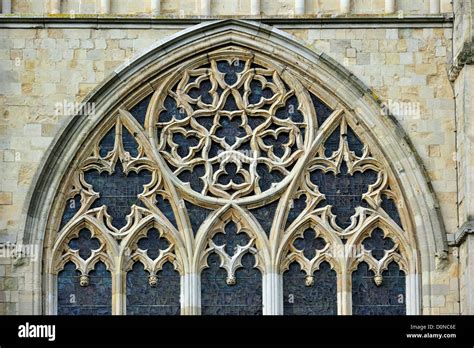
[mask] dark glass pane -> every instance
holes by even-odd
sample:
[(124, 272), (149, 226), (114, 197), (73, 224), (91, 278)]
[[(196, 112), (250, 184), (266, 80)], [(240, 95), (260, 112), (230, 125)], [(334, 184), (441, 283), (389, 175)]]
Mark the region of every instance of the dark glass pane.
[(69, 247), (74, 250), (79, 250), (79, 255), (82, 259), (87, 260), (91, 255), (93, 250), (98, 250), (101, 244), (98, 239), (92, 237), (90, 231), (86, 229), (82, 229), (79, 233), (78, 237), (73, 239), (69, 243)]
[(306, 207), (306, 201), (307, 197), (304, 193), (297, 198), (293, 200), (292, 206), (288, 213), (287, 221), (286, 223), (286, 227), (290, 226), (293, 222), (303, 211)]
[(402, 228), (402, 225), (400, 217), (396, 203), (385, 195), (382, 196), (382, 201), (381, 206), (384, 211), (388, 214), (390, 218)]
[(178, 178), (184, 182), (185, 182), (189, 183), (191, 188), (195, 191), (201, 193), (204, 187), (203, 181), (202, 181), (201, 177), (205, 175), (205, 170), (203, 165), (196, 165), (192, 170), (188, 170), (184, 171), (178, 175)]
[(233, 95), (231, 94), (229, 94), (224, 105), (223, 110), (232, 112), (240, 109), (237, 107), (237, 103)]
[(212, 84), (210, 80), (203, 80), (200, 84), (199, 88), (192, 88), (189, 92), (189, 96), (194, 99), (198, 100), (200, 98), (201, 102), (208, 104), (212, 104), (213, 100), (212, 95), (211, 97), (210, 91), (212, 88)]
[(169, 122), (173, 120), (181, 120), (185, 118), (187, 116), (185, 111), (184, 108), (180, 108), (172, 97), (168, 96), (165, 99), (164, 104), (165, 110), (162, 111), (159, 116), (159, 122), (162, 123)]
[(236, 60), (231, 63), (230, 63), (226, 61), (218, 61), (217, 63), (217, 67), (220, 72), (225, 74), (224, 79), (225, 82), (230, 86), (236, 83), (237, 81), (237, 73), (239, 73), (243, 71), (245, 66), (245, 61), (241, 60)]
[(236, 271), (236, 285), (226, 285), (227, 272), (220, 267), (220, 259), (215, 253), (208, 256), (208, 263), (209, 267), (202, 272), (201, 279), (201, 292), (202, 314), (205, 315), (262, 315), (262, 278), (259, 270), (254, 268), (255, 260), (253, 255), (247, 253), (242, 260), (243, 267)]
[(276, 111), (275, 116), (280, 119), (289, 119), (294, 122), (303, 122), (304, 118), (302, 114), (298, 109), (299, 105), (298, 100), (295, 95), (287, 99), (284, 107), (280, 108)]
[(174, 227), (178, 228), (174, 212), (172, 206), (169, 201), (169, 200), (163, 197), (162, 195), (158, 194), (156, 197), (157, 203), (156, 201), (156, 205), (165, 216), (173, 225)]
[(275, 201), (259, 208), (251, 209), (250, 211), (260, 224), (263, 229), (267, 235), (270, 235), (271, 228), (275, 217), (275, 213), (279, 203), (279, 199)]
[(366, 263), (361, 263), (352, 275), (352, 293), (353, 315), (406, 315), (405, 290), (405, 274), (394, 261), (389, 266), (387, 270), (382, 273), (383, 281), (381, 285), (377, 286), (374, 281), (374, 273), (371, 271)]
[(165, 250), (170, 246), (169, 242), (165, 238), (161, 237), (159, 232), (156, 228), (152, 228), (147, 232), (147, 237), (141, 238), (138, 242), (138, 247), (143, 250), (147, 250), (147, 255), (150, 259), (155, 260), (159, 255), (161, 250)]
[(163, 265), (163, 269), (157, 275), (157, 281), (156, 286), (152, 287), (149, 283), (149, 273), (144, 268), (143, 263), (137, 262), (133, 265), (132, 270), (127, 273), (127, 279), (126, 283), (127, 289), (127, 314), (132, 315), (180, 315), (180, 275), (174, 268), (172, 264), (168, 262)]
[(332, 172), (325, 173), (321, 170), (317, 170), (310, 173), (310, 179), (326, 197), (326, 202), (332, 206), (332, 211), (336, 216), (336, 223), (343, 228), (347, 228), (351, 222), (351, 218), (355, 212), (355, 208), (359, 206), (365, 206), (361, 196), (368, 191), (368, 187), (376, 182), (377, 178), (377, 173), (372, 170), (367, 170), (363, 173), (357, 172), (351, 175), (347, 172), (347, 167), (343, 161), (340, 172), (336, 177)]
[(152, 178), (152, 173), (144, 169), (138, 173), (131, 172), (127, 175), (123, 172), (121, 163), (117, 163), (114, 173), (110, 175), (106, 172), (100, 173), (94, 170), (88, 171), (84, 174), (86, 182), (92, 185), (94, 190), (100, 193), (100, 197), (93, 203), (92, 208), (96, 208), (106, 204), (108, 213), (113, 218), (112, 223), (116, 228), (120, 228), (126, 225), (126, 217), (131, 211), (132, 204), (140, 205), (138, 195), (144, 191), (144, 185), (150, 183)]
[(72, 262), (68, 262), (63, 269), (58, 275), (58, 280), (57, 284), (58, 290), (58, 315), (111, 315), (112, 291), (112, 283), (110, 273), (102, 262), (97, 263), (94, 270), (89, 273), (89, 285), (85, 287), (81, 287), (79, 282), (80, 272), (76, 271), (76, 267)]
[(302, 237), (295, 240), (293, 244), (298, 250), (303, 250), (303, 254), (308, 260), (312, 260), (316, 254), (316, 250), (322, 250), (327, 245), (324, 239), (320, 237), (316, 237), (316, 232), (311, 228), (307, 228), (304, 232)]
[(347, 142), (350, 150), (355, 152), (356, 156), (361, 157), (363, 154), (363, 150), (364, 146), (363, 144), (354, 132), (349, 126), (347, 129)]
[(276, 138), (272, 135), (267, 136), (263, 138), (263, 142), (268, 146), (272, 146), (273, 151), (274, 155), (280, 158), (282, 158), (285, 153), (285, 149), (289, 147), (289, 143), (290, 137), (288, 132), (280, 132), (278, 136)]
[(331, 269), (330, 265), (326, 262), (321, 263), (320, 269), (313, 274), (315, 283), (311, 286), (306, 286), (306, 273), (301, 270), (300, 266), (297, 262), (293, 262), (283, 276), (284, 315), (337, 315), (337, 276), (335, 271)]
[(271, 171), (267, 165), (265, 164), (258, 164), (257, 167), (257, 173), (259, 176), (259, 181), (258, 183), (261, 190), (262, 191), (266, 191), (271, 188), (272, 184), (280, 182), (285, 177), (280, 172), (276, 171)]
[(180, 133), (177, 133), (173, 135), (173, 142), (178, 145), (177, 150), (178, 155), (183, 158), (187, 156), (190, 152), (192, 147), (196, 147), (199, 143), (199, 139), (197, 137), (193, 136), (187, 136), (187, 137)]
[(268, 99), (272, 98), (273, 94), (273, 93), (270, 88), (263, 88), (262, 84), (260, 81), (254, 80), (250, 83), (250, 87), (251, 93), (249, 97), (249, 103), (252, 104), (257, 104), (263, 98)]
[(334, 152), (338, 150), (340, 145), (340, 127), (338, 126), (331, 134), (327, 139), (324, 144), (325, 150), (325, 156), (329, 158), (330, 157), (332, 156)]
[(101, 140), (99, 144), (99, 153), (101, 157), (106, 157), (108, 153), (114, 149), (115, 137), (115, 126), (111, 128)]
[(364, 239), (362, 243), (366, 250), (370, 250), (372, 255), (375, 259), (380, 260), (384, 257), (385, 251), (393, 248), (395, 244), (390, 238), (384, 238), (384, 232), (379, 228), (375, 228), (372, 232), (370, 237)]
[(238, 168), (236, 164), (234, 163), (229, 163), (225, 165), (224, 170), (225, 172), (218, 176), (218, 183), (223, 185), (227, 185), (232, 182), (232, 183), (237, 184), (241, 184), (245, 182), (243, 175), (238, 172)]
[(224, 233), (220, 233), (216, 234), (213, 238), (213, 242), (218, 246), (225, 245), (225, 251), (229, 256), (233, 256), (235, 254), (238, 245), (243, 246), (248, 244), (250, 240), (249, 236), (245, 232), (238, 233), (237, 226), (232, 220), (231, 222), (227, 223), (224, 229)]
[(152, 97), (152, 95), (149, 96), (145, 98), (132, 108), (129, 111), (135, 119), (139, 122), (142, 127), (144, 127), (147, 109)]
[(242, 126), (242, 120), (240, 116), (235, 116), (231, 118), (225, 116), (221, 116), (219, 120), (219, 125), (216, 132), (216, 136), (220, 138), (224, 138), (225, 142), (230, 145), (235, 144), (238, 139), (246, 136), (247, 134), (246, 130)]
[(130, 133), (126, 127), (122, 127), (122, 140), (124, 148), (125, 151), (129, 152), (129, 154), (133, 157), (137, 157), (138, 155), (138, 144), (135, 139)]
[(79, 210), (81, 207), (81, 196), (77, 195), (73, 197), (75, 198), (71, 198), (66, 201), (66, 205), (63, 214), (61, 221), (60, 228), (59, 230), (61, 230), (74, 216)]
[(311, 98), (315, 109), (318, 123), (318, 125), (320, 128), (332, 113), (334, 111), (331, 109), (325, 104), (317, 97), (314, 94), (310, 93)]
[(200, 207), (191, 203), (187, 201), (185, 201), (185, 205), (187, 210), (190, 221), (194, 234), (196, 234), (199, 229), (199, 228), (204, 221), (209, 215), (212, 211), (208, 209)]

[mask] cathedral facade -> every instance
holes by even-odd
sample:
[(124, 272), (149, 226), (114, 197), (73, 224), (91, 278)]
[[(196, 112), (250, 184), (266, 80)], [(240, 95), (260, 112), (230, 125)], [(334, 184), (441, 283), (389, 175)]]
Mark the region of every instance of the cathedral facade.
[(474, 185), (471, 140), (474, 134), (473, 115), (474, 0), (277, 0), (164, 0), (116, 1), (3, 0), (0, 21), (0, 169), (0, 314), (276, 315), (371, 315), (474, 314)]

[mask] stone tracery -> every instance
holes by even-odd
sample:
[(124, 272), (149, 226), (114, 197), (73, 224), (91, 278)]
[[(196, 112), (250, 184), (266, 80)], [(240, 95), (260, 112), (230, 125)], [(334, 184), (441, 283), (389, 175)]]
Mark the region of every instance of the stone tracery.
[[(191, 64), (186, 64), (161, 82), (161, 86), (150, 99), (143, 124), (138, 123), (131, 110), (119, 108), (93, 139), (67, 182), (67, 199), (81, 202), (78, 207), (65, 209), (55, 246), (54, 272), (59, 273), (67, 262), (72, 261), (81, 273), (81, 285), (87, 287), (87, 277), (98, 259), (117, 277), (123, 277), (139, 261), (148, 275), (148, 284), (154, 288), (160, 280), (157, 276), (168, 263), (183, 276), (187, 273), (201, 274), (208, 266), (225, 270), (227, 287), (239, 284), (237, 273), (242, 271), (266, 274), (275, 266), (279, 275), (289, 271), (288, 282), (300, 281), (295, 272), (304, 272), (305, 287), (319, 287), (317, 274), (324, 274), (327, 291), (335, 291), (335, 285), (327, 279), (334, 271), (339, 278), (354, 271), (363, 262), (373, 274), (373, 280), (377, 287), (383, 286), (383, 274), (394, 261), (405, 274), (409, 272), (408, 243), (404, 231), (410, 227), (402, 197), (387, 165), (357, 132), (361, 127), (352, 121), (350, 112), (343, 109), (332, 110), (327, 106), (315, 108), (314, 100), (319, 100), (299, 78), (264, 58), (234, 47), (213, 52)], [(88, 226), (101, 247), (89, 251), (90, 257), (85, 259), (70, 244), (84, 226)], [(148, 251), (140, 247), (140, 241), (150, 235), (150, 225), (167, 244), (151, 257)], [(266, 228), (250, 211), (276, 202), (274, 218)], [(393, 245), (382, 253), (366, 248), (368, 238), (389, 238)], [(202, 216), (193, 224), (195, 214)], [(345, 308), (338, 311), (348, 313), (351, 309)], [(256, 314), (260, 310), (252, 304)], [(255, 262), (247, 261), (251, 255)]]

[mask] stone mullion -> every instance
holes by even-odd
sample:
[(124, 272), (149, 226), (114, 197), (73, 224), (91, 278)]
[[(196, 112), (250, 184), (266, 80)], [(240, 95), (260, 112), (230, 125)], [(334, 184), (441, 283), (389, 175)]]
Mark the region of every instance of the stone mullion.
[(199, 315), (201, 312), (201, 295), (200, 278), (200, 274), (196, 273), (190, 273), (181, 275), (181, 292), (180, 296), (181, 310), (181, 315)]
[(262, 275), (262, 287), (263, 295), (262, 293), (263, 307), (263, 315), (283, 315), (283, 278), (281, 273), (275, 272), (271, 272)]
[(351, 272), (348, 266), (346, 266), (350, 263), (346, 260), (342, 260), (340, 273), (337, 274), (337, 293), (338, 311), (338, 315), (352, 315), (352, 281)]
[(112, 315), (122, 315), (126, 314), (126, 273), (123, 268), (119, 266), (120, 262), (119, 257), (115, 257), (115, 261), (116, 266), (112, 273), (111, 271), (112, 283)]

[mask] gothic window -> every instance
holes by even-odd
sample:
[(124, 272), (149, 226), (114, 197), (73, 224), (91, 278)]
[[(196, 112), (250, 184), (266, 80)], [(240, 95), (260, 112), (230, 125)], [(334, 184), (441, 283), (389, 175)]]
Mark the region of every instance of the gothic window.
[(410, 313), (406, 304), (408, 275), (414, 274), (412, 223), (397, 178), (360, 118), (344, 108), (336, 97), (324, 92), (324, 86), (287, 64), (239, 47), (229, 46), (180, 62), (171, 70), (129, 94), (117, 108), (110, 110), (79, 150), (63, 182), (51, 220), (52, 231), (50, 272), (56, 279), (57, 314), (229, 314), (252, 315), (268, 314), (323, 315), (350, 314), (395, 314)]
[(223, 229), (217, 232), (209, 242), (208, 248), (207, 267), (203, 270), (201, 278), (201, 290), (202, 314), (207, 315), (255, 315), (262, 314), (262, 279), (260, 271), (256, 267), (257, 263), (255, 256), (254, 240), (242, 230), (240, 225), (231, 220), (225, 224)]
[(173, 265), (175, 257), (172, 252), (173, 247), (166, 238), (162, 237), (157, 229), (152, 228), (141, 238), (133, 246), (132, 253), (130, 256), (132, 267), (127, 273), (126, 280), (126, 304), (127, 314), (144, 315), (176, 315), (180, 313), (180, 276)]
[(58, 292), (58, 314), (71, 315), (107, 315), (111, 314), (111, 303), (112, 293), (110, 272), (105, 264), (100, 260), (105, 246), (96, 238), (85, 228), (80, 230), (76, 236), (72, 236), (67, 243), (63, 251), (63, 255), (66, 256), (63, 260), (64, 264), (62, 269), (59, 273), (57, 282)]
[(301, 234), (297, 235), (290, 247), (290, 251), (288, 259), (289, 265), (283, 276), (284, 314), (291, 315), (337, 315), (337, 278), (336, 273), (331, 265), (326, 261), (327, 257), (326, 252), (330, 247), (324, 239), (317, 235), (317, 232), (312, 228), (308, 228)]

